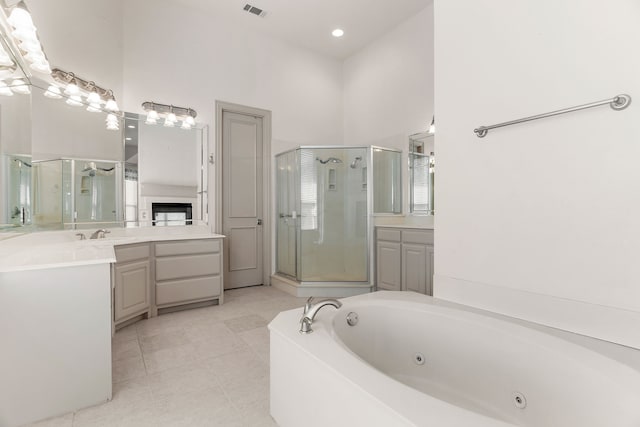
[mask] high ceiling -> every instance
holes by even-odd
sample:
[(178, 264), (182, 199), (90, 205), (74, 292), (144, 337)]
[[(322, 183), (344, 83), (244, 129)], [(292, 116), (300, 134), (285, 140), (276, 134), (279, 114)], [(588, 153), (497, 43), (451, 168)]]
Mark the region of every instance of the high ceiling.
[[(338, 58), (347, 57), (429, 5), (434, 0), (174, 0), (175, 2), (213, 14), (235, 25), (241, 26), (279, 38), (291, 44), (308, 48)], [(267, 12), (263, 18), (242, 10), (247, 3)], [(344, 36), (338, 39), (330, 34), (336, 27), (344, 30)]]

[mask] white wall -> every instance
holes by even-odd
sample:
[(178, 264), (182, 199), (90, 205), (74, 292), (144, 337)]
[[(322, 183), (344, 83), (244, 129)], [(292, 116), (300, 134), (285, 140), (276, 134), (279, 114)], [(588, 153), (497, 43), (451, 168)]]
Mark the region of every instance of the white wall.
[(194, 108), (198, 113), (197, 121), (211, 125), (215, 124), (214, 103), (218, 100), (271, 110), (273, 114), (273, 139), (272, 152), (277, 153), (301, 144), (342, 144), (342, 113), (341, 102), (342, 86), (340, 61), (307, 50), (289, 46), (277, 40), (256, 34), (242, 28), (232, 27), (223, 20), (193, 9), (178, 6), (167, 0), (154, 1), (152, 7), (144, 0), (129, 0), (124, 5), (124, 48), (125, 110), (142, 113), (140, 104), (147, 100)]
[[(428, 129), (434, 112), (433, 93), (434, 70), (433, 65), (433, 3), (394, 29), (344, 61), (343, 71), (344, 75), (344, 145), (379, 145), (403, 150), (402, 165), (407, 165), (408, 136)], [(408, 168), (403, 168), (403, 188), (404, 212), (408, 212)]]
[[(545, 1), (534, 4), (504, 0), (438, 0), (435, 6), (435, 94), (437, 109), (438, 178), (436, 187), (437, 211), (435, 296), (606, 339), (640, 348), (640, 261), (640, 222), (637, 217), (640, 209), (640, 120), (640, 57), (638, 53), (640, 3), (634, 0), (620, 0), (603, 4), (594, 0)], [(612, 97), (627, 92), (635, 99), (629, 108), (618, 113), (605, 106), (492, 131), (483, 139), (476, 138), (473, 128)]]
[(123, 35), (122, 26), (123, 0), (96, 1), (76, 0), (27, 0), (27, 6), (31, 12), (46, 54), (52, 66), (71, 72), (86, 80), (92, 80), (101, 87), (113, 90), (118, 102), (122, 101), (122, 59)]

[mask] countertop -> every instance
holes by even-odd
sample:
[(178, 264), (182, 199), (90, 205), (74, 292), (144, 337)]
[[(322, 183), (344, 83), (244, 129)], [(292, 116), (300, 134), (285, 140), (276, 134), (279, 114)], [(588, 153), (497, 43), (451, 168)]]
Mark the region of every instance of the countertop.
[[(116, 262), (114, 247), (118, 245), (159, 241), (197, 239), (224, 238), (224, 235), (214, 234), (209, 232), (208, 226), (185, 226), (183, 227), (150, 227), (109, 229), (110, 233), (103, 239), (90, 240), (89, 236), (95, 230), (74, 230), (39, 232), (17, 235), (11, 238), (0, 240), (0, 273), (45, 269), (107, 263)], [(87, 240), (80, 240), (76, 233), (82, 233), (87, 236)]]
[(413, 229), (434, 230), (434, 226), (432, 225), (427, 225), (407, 224), (378, 224), (374, 227), (391, 228)]

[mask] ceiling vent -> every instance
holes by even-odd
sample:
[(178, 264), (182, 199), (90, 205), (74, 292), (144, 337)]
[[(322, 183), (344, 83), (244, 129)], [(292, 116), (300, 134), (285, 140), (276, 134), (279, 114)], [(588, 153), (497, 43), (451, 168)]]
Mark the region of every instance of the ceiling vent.
[(266, 16), (267, 12), (261, 9), (256, 7), (249, 4), (246, 4), (243, 9), (246, 11), (258, 16), (262, 17)]

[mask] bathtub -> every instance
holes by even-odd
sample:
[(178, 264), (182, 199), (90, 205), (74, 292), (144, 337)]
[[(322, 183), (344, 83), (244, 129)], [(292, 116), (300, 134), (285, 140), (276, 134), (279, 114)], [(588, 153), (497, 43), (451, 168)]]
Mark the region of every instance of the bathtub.
[[(300, 309), (280, 313), (269, 325), (271, 349), (271, 413), (280, 427), (375, 426), (499, 427), (504, 426), (549, 427), (633, 427), (640, 427), (640, 351), (515, 320), (408, 292), (377, 292), (343, 299), (343, 308), (323, 307), (317, 315), (311, 334), (299, 334)], [(346, 324), (349, 313), (357, 313), (357, 323), (353, 326)]]

